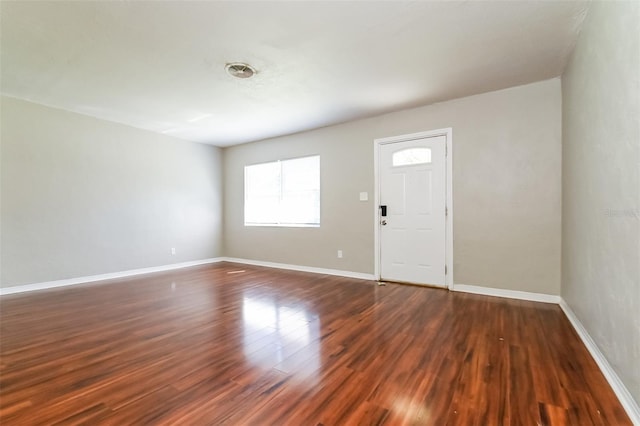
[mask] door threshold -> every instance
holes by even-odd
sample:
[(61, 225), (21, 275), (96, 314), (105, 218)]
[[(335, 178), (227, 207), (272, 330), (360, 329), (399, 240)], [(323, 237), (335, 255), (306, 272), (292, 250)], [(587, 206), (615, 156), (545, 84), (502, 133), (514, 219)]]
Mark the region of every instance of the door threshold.
[(413, 286), (430, 288), (433, 289), (447, 290), (449, 289), (445, 286), (441, 286), (430, 284), (423, 284), (419, 283), (402, 281), (392, 280), (385, 280), (381, 279), (377, 281), (377, 282), (379, 286), (383, 286), (387, 284), (387, 283), (392, 284), (396, 284)]

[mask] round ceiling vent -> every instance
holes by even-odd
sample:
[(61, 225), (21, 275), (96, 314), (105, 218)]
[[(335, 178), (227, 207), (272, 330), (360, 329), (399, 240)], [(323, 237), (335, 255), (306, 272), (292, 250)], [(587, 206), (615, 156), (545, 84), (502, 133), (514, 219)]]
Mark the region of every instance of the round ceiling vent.
[(252, 77), (256, 72), (255, 68), (248, 64), (244, 63), (234, 62), (236, 63), (230, 63), (226, 64), (225, 68), (228, 74), (234, 77), (244, 79)]

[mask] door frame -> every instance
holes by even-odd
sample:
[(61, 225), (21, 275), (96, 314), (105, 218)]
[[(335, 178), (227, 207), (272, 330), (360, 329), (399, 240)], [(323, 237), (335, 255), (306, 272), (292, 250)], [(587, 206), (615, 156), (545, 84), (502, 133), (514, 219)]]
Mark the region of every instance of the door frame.
[(374, 203), (374, 245), (375, 265), (374, 276), (376, 280), (380, 280), (381, 276), (381, 253), (379, 216), (380, 192), (379, 149), (382, 145), (440, 136), (444, 136), (446, 145), (446, 168), (445, 176), (446, 188), (446, 207), (448, 211), (445, 220), (445, 263), (447, 271), (445, 278), (445, 288), (453, 290), (453, 276), (454, 272), (453, 263), (453, 158), (453, 151), (452, 128), (443, 128), (434, 130), (389, 137), (374, 139), (374, 174), (375, 178)]

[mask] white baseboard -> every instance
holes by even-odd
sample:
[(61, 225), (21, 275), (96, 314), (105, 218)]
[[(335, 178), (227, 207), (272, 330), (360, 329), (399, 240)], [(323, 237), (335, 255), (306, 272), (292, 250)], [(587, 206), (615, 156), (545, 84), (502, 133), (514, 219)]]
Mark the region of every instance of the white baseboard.
[(167, 271), (177, 269), (225, 261), (268, 267), (290, 270), (300, 271), (368, 280), (374, 280), (374, 276), (369, 274), (338, 270), (294, 265), (235, 258), (219, 257), (193, 261), (124, 271), (66, 279), (8, 287), (0, 288), (0, 296), (67, 286), (126, 277), (144, 274)]
[(630, 393), (597, 345), (565, 300), (561, 299), (559, 304), (561, 308), (574, 328), (584, 344), (592, 356), (624, 408), (627, 414), (634, 425), (640, 426), (640, 408)]
[(131, 270), (88, 276), (30, 284), (0, 288), (0, 295), (6, 295), (34, 291), (81, 284), (118, 278), (165, 271), (213, 263), (221, 261), (221, 258), (211, 258), (194, 261), (190, 261), (172, 264)]
[(461, 284), (454, 284), (452, 290), (454, 291), (470, 293), (491, 296), (515, 299), (556, 304), (560, 303), (560, 296), (547, 294), (510, 290), (486, 287)]
[(367, 280), (375, 280), (374, 274), (361, 273), (342, 270), (338, 270), (314, 267), (296, 265), (279, 263), (246, 259), (238, 258), (224, 257), (220, 260), (231, 262), (244, 264), (289, 270), (307, 272), (330, 275)]

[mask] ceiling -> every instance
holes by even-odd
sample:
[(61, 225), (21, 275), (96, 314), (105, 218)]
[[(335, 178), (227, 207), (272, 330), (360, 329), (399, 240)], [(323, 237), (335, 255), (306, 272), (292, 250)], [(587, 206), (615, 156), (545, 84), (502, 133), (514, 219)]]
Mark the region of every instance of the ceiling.
[[(585, 2), (559, 1), (359, 1), (159, 2), (125, 1), (83, 2), (77, 1), (1, 2), (1, 92), (7, 95), (189, 140), (225, 146), (282, 135), (388, 112), (552, 78), (562, 73), (589, 5)], [(258, 70), (257, 76), (247, 80), (234, 79), (224, 72), (225, 63), (237, 61), (248, 62)]]

